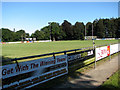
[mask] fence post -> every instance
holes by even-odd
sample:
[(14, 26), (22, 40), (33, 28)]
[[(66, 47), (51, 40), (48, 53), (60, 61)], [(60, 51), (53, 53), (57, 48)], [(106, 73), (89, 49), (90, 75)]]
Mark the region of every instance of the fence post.
[(53, 56), (55, 60), (55, 55), (53, 51)]
[(94, 49), (95, 49), (95, 58), (94, 69), (96, 68), (96, 45)]
[(66, 55), (66, 51), (64, 51), (64, 55)]

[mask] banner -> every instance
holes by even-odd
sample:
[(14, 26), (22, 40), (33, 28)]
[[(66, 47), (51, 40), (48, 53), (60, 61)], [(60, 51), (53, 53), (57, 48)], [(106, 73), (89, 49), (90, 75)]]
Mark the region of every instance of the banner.
[(13, 87), (17, 89), (24, 88), (28, 88), (36, 85), (47, 81), (57, 77), (68, 73), (68, 66), (67, 59), (67, 55), (59, 55), (61, 56), (56, 56), (55, 59), (52, 57), (41, 59), (34, 60), (25, 62), (22, 62), (17, 65), (18, 64), (13, 64), (7, 65), (0, 67), (0, 70), (2, 67), (2, 73), (1, 71), (2, 76), (3, 88), (9, 88)]
[(88, 56), (93, 55), (93, 50), (86, 50), (86, 52), (81, 52), (83, 53), (80, 52), (79, 54), (79, 52), (71, 54), (72, 55), (68, 55), (68, 61), (70, 61), (82, 58)]
[(120, 44), (112, 44), (114, 45), (110, 45), (110, 54), (113, 54), (120, 51)]
[(96, 48), (96, 61), (106, 57), (110, 55), (110, 46), (103, 46), (105, 47)]

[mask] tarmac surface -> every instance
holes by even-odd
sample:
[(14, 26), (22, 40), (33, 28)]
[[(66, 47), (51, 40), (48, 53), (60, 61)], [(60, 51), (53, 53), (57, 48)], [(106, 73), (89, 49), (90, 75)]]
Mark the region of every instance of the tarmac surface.
[(85, 89), (90, 88), (97, 88), (99, 86), (105, 81), (114, 73), (118, 70), (118, 67), (120, 67), (120, 52), (119, 55), (117, 55), (111, 58), (111, 60), (108, 60), (101, 64), (97, 66), (96, 66), (95, 70), (94, 68), (89, 70), (89, 71), (82, 73), (80, 73), (80, 75), (78, 77), (71, 80), (67, 81), (66, 82), (56, 86), (53, 88), (67, 88), (65, 89), (69, 88), (67, 89), (74, 88), (87, 88)]

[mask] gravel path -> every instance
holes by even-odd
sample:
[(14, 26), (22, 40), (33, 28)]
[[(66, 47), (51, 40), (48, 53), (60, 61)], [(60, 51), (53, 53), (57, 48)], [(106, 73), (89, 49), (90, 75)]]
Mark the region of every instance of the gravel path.
[[(82, 73), (80, 73), (80, 75), (78, 77), (71, 80), (67, 81), (66, 82), (61, 84), (61, 85), (56, 86), (53, 88), (95, 88), (99, 86), (105, 81), (108, 79), (106, 78), (109, 78), (112, 74), (118, 70), (118, 66), (120, 66), (120, 53), (119, 55), (114, 57), (109, 61), (109, 60), (101, 64), (94, 69), (92, 69), (86, 72)], [(119, 60), (119, 64), (118, 62)]]

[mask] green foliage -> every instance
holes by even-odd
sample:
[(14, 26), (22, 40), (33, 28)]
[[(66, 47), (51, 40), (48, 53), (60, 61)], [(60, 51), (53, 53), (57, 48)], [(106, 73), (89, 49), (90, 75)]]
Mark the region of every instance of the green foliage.
[(8, 29), (4, 28), (0, 29), (1, 31), (2, 29), (2, 41), (5, 42), (19, 41), (21, 41), (23, 39), (24, 41), (25, 37), (29, 37), (29, 33), (25, 33), (25, 31), (24, 30), (20, 30), (16, 32), (14, 32)]
[(84, 24), (79, 22), (76, 22), (74, 26), (73, 27), (73, 33), (74, 35), (73, 36), (75, 40), (84, 40)]
[(14, 40), (15, 36), (15, 33), (14, 33), (8, 29), (3, 29), (2, 27), (1, 31), (2, 29), (2, 39), (3, 43), (5, 40), (6, 42), (11, 41), (16, 41)]
[(60, 36), (60, 27), (58, 23), (54, 22), (51, 23), (51, 28), (52, 40), (58, 40)]
[(90, 22), (89, 21), (86, 25), (86, 30), (87, 36), (92, 36), (92, 23)]
[(118, 71), (111, 76), (108, 80), (104, 82), (100, 88), (104, 88), (113, 90), (115, 89), (117, 89), (115, 90), (120, 89), (119, 81), (120, 79), (119, 75), (120, 71), (119, 69)]
[[(55, 41), (60, 40), (84, 40), (85, 32), (85, 26), (83, 22), (76, 22), (75, 25), (73, 25), (69, 22), (66, 20), (64, 20), (64, 21), (60, 26), (59, 23), (55, 22), (51, 22), (49, 26), (46, 26), (41, 29), (42, 30), (37, 30), (33, 33), (32, 34), (30, 37), (28, 32), (27, 34), (24, 30), (20, 30), (16, 32), (14, 31), (12, 31), (8, 29), (3, 28), (1, 29), (2, 31), (2, 41), (5, 42), (15, 41), (19, 41), (23, 40), (27, 37), (37, 38), (37, 40), (50, 40), (51, 38), (52, 42), (54, 39)], [(92, 36), (92, 23), (93, 25), (93, 36), (97, 36), (99, 38), (120, 38), (120, 18), (111, 18), (109, 19), (101, 19), (97, 20), (99, 19), (94, 20), (94, 22), (93, 23), (89, 22), (86, 25), (86, 32), (87, 36)]]
[(24, 30), (20, 30), (16, 32), (15, 35), (15, 41), (20, 41), (24, 39), (25, 37), (25, 31)]
[(67, 40), (72, 40), (73, 38), (73, 32), (71, 23), (66, 20), (64, 20), (64, 21), (61, 26), (62, 26), (63, 33), (64, 31), (66, 35), (65, 35), (64, 39)]
[(41, 30), (44, 34), (44, 40), (49, 40), (50, 38), (50, 27), (48, 26), (46, 26), (41, 29)]
[(45, 35), (43, 31), (36, 30), (34, 34), (31, 35), (32, 38), (36, 38), (38, 40), (43, 40), (45, 37)]
[(97, 34), (99, 38), (105, 38), (105, 33), (103, 21), (104, 20), (100, 19), (97, 24)]

